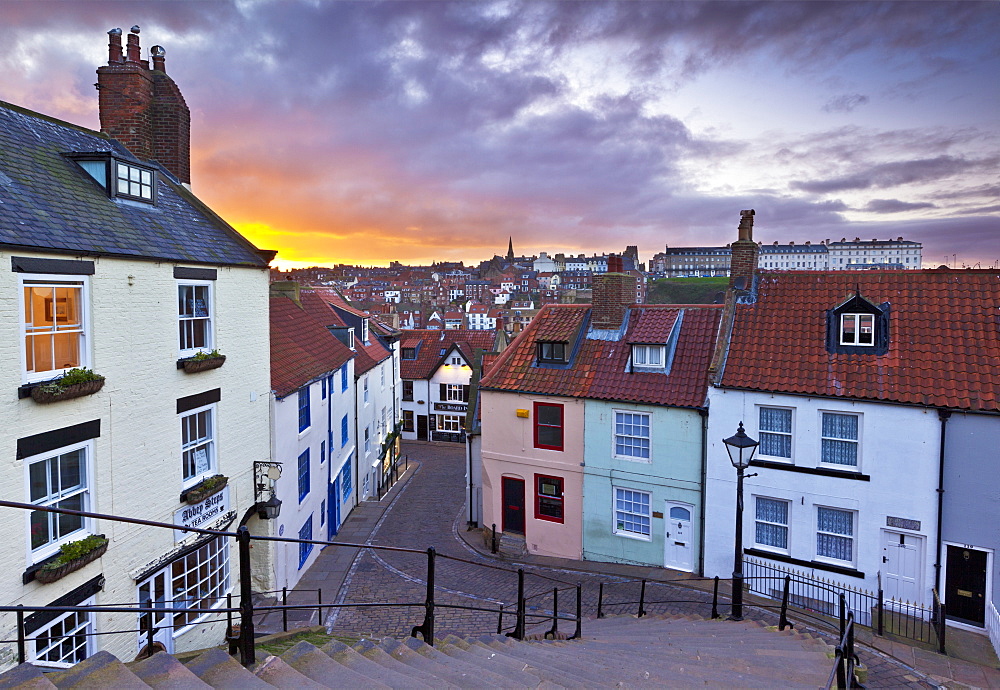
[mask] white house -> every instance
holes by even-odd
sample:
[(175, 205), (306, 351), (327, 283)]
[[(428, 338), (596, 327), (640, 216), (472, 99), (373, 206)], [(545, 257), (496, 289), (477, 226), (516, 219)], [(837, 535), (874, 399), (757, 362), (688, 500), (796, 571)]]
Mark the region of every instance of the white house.
[[(904, 600), (930, 607), (936, 589), (946, 604), (967, 591), (980, 592), (989, 603), (993, 581), (987, 574), (997, 539), (979, 533), (977, 544), (964, 547), (983, 556), (966, 572), (944, 573), (945, 542), (964, 532), (954, 525), (950, 537), (940, 532), (945, 506), (938, 491), (945, 483), (945, 420), (954, 413), (996, 414), (1000, 409), (992, 379), (986, 374), (1000, 363), (995, 311), (996, 276), (984, 271), (861, 271), (758, 273), (747, 283), (745, 272), (731, 293), (717, 351), (715, 388), (710, 388), (706, 496), (706, 575), (728, 577), (733, 571), (733, 518), (737, 477), (722, 440), (734, 434), (740, 422), (759, 444), (744, 488), (744, 575), (756, 576), (772, 568), (876, 593), (880, 582), (888, 606)], [(995, 525), (1000, 521), (1000, 503), (969, 491), (965, 500), (978, 503), (962, 510)], [(733, 245), (734, 271), (752, 266), (755, 246), (748, 237)], [(835, 599), (814, 592), (806, 606), (835, 613)], [(984, 626), (983, 603), (977, 611), (956, 609), (952, 616)], [(868, 608), (854, 612), (862, 624), (870, 621)], [(952, 465), (951, 478), (968, 483)]]
[[(0, 272), (0, 325), (9, 346), (0, 353), (0, 377), (15, 394), (3, 401), (5, 469), (0, 475), (0, 494), (7, 500), (215, 529), (259, 528), (253, 484), (254, 462), (268, 460), (267, 264), (274, 253), (260, 251), (204, 206), (189, 190), (188, 111), (159, 54), (152, 69), (139, 60), (138, 33), (129, 34), (127, 55), (122, 52), (120, 29), (110, 31), (109, 65), (98, 70), (103, 134), (0, 102), (0, 252), (8, 268)], [(0, 553), (9, 570), (0, 580), (0, 598), (6, 605), (105, 605), (149, 600), (182, 609), (219, 607), (237, 584), (236, 548), (223, 538), (86, 517), (4, 509), (9, 532)], [(40, 666), (66, 667), (103, 648), (122, 658), (133, 657), (144, 643), (136, 613), (36, 612), (26, 611), (27, 659)], [(155, 614), (156, 638), (170, 651), (218, 645), (225, 627), (215, 616), (186, 612)], [(49, 567), (64, 545), (103, 534), (107, 552), (66, 575)], [(69, 388), (55, 395), (53, 381), (81, 367), (103, 376), (103, 387)], [(149, 106), (168, 113), (171, 127), (142, 109), (118, 107), (122, 92), (147, 95)], [(2, 640), (17, 639), (14, 618), (3, 618)], [(3, 664), (16, 662), (16, 645), (4, 644)], [(131, 150), (111, 137), (128, 134)], [(162, 164), (151, 161), (154, 146)]]
[[(272, 406), (271, 423), (272, 461), (278, 464), (281, 477), (275, 484), (276, 496), (281, 502), (280, 514), (272, 523), (274, 536), (297, 536), (302, 539), (330, 540), (355, 504), (353, 454), (355, 447), (354, 392), (354, 352), (327, 328), (340, 322), (331, 307), (311, 290), (300, 290), (291, 280), (273, 283), (270, 310)], [(308, 544), (276, 543), (257, 547), (269, 548), (272, 580), (267, 582), (267, 591), (295, 586), (303, 572), (314, 562), (320, 550)]]

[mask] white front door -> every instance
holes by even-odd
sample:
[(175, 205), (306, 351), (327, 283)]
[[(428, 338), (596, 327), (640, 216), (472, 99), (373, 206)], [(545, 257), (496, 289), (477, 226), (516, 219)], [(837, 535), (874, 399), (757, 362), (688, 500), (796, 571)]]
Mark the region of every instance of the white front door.
[[(173, 607), (173, 603), (168, 598), (169, 569), (164, 569), (144, 580), (138, 586), (138, 602), (145, 607), (151, 603), (153, 608)], [(155, 628), (154, 640), (163, 644), (167, 653), (173, 653), (173, 641), (172, 628), (173, 614), (158, 611), (153, 613), (153, 624)], [(139, 620), (138, 650), (143, 649), (147, 642), (147, 632), (148, 620), (144, 614), (140, 614)]]
[(883, 530), (882, 534), (883, 556), (882, 570), (883, 578), (883, 592), (886, 599), (913, 602), (923, 602), (921, 579), (924, 537)]
[(692, 547), (691, 540), (691, 505), (677, 502), (666, 501), (664, 514), (665, 520), (665, 567), (678, 570), (690, 572), (693, 570)]

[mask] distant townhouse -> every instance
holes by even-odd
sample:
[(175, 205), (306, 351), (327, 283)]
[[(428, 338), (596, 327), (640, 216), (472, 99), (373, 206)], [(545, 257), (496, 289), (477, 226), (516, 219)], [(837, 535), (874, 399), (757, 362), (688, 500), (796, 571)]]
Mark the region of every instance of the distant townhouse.
[[(785, 244), (758, 244), (760, 268), (774, 270), (821, 270), (896, 269), (920, 269), (922, 244), (900, 238), (894, 240), (848, 241), (833, 242), (827, 240), (814, 244), (809, 241), (799, 244), (792, 242)], [(664, 252), (655, 255), (651, 264), (652, 271), (671, 277), (690, 277), (729, 276), (731, 250), (729, 245), (722, 247), (666, 247)]]
[(436, 331), (406, 331), (400, 343), (402, 434), (403, 439), (460, 442), (465, 442), (465, 420), (469, 399), (469, 386), (477, 351), (492, 350), (498, 340), (494, 331), (461, 329)]
[[(745, 488), (744, 555), (755, 563), (874, 592), (882, 587), (889, 607), (912, 601), (930, 607), (936, 589), (953, 622), (998, 636), (996, 551), (1000, 546), (1000, 499), (977, 479), (995, 472), (995, 454), (984, 445), (1000, 431), (1000, 402), (994, 373), (1000, 364), (1000, 338), (996, 318), (1000, 280), (990, 271), (914, 270), (749, 273), (755, 263), (757, 246), (748, 235), (732, 246), (746, 269), (731, 293), (717, 359), (717, 383), (710, 391), (709, 448), (706, 493), (706, 574), (726, 576), (732, 569), (732, 520), (736, 476), (722, 443), (741, 423), (759, 444)], [(810, 608), (833, 612), (835, 600), (810, 600)], [(869, 623), (870, 611), (859, 611), (859, 621)]]
[[(153, 53), (153, 69), (141, 60), (138, 33), (129, 33), (126, 54), (119, 29), (109, 32), (109, 61), (98, 69), (101, 133), (0, 102), (0, 244), (6, 263), (0, 323), (10, 346), (0, 359), (6, 390), (2, 436), (7, 465), (0, 482), (3, 499), (46, 507), (112, 514), (222, 531), (245, 523), (254, 532), (267, 531), (258, 514), (254, 486), (254, 463), (269, 461), (267, 305), (268, 263), (275, 253), (258, 250), (204, 205), (189, 189), (189, 113), (178, 87), (166, 73), (163, 52)], [(4, 515), (10, 532), (0, 552), (8, 571), (0, 580), (0, 599), (7, 605), (48, 606), (104, 605), (153, 600), (181, 610), (154, 615), (155, 639), (171, 652), (216, 645), (226, 626), (220, 617), (188, 610), (218, 607), (238, 582), (228, 539), (65, 514), (7, 510)], [(129, 659), (145, 645), (136, 613), (25, 612), (26, 654), (30, 662), (49, 669), (69, 666), (102, 649)], [(87, 539), (88, 556), (74, 572), (50, 567), (64, 546)], [(15, 645), (3, 644), (4, 665), (17, 658)], [(87, 377), (93, 371), (102, 378), (71, 384), (73, 376)], [(9, 626), (4, 639), (17, 637)]]
[[(301, 539), (328, 540), (335, 536), (341, 524), (355, 504), (354, 477), (355, 427), (354, 352), (330, 331), (341, 324), (331, 307), (312, 290), (302, 289), (293, 281), (280, 281), (271, 285), (270, 315), (272, 404), (271, 425), (272, 460), (281, 476), (275, 483), (275, 493), (282, 506), (275, 533), (296, 535)], [(257, 549), (271, 549), (271, 580), (265, 591), (294, 587), (303, 573), (315, 562), (319, 549), (310, 544), (262, 543)]]

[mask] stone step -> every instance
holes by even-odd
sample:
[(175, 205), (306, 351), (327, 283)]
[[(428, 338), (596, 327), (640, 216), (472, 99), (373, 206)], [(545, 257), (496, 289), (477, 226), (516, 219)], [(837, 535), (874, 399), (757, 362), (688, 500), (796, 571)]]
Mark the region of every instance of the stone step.
[(58, 688), (100, 687), (127, 690), (137, 690), (150, 687), (131, 671), (119, 660), (107, 651), (100, 651), (83, 661), (64, 671), (47, 674), (47, 679)]
[(56, 687), (51, 681), (46, 678), (42, 671), (29, 663), (23, 663), (0, 675), (0, 689), (5, 690), (11, 689), (24, 690), (48, 690)]
[[(461, 672), (466, 681), (461, 683), (462, 687), (480, 687), (491, 688), (507, 686), (511, 685), (514, 679), (500, 667), (492, 668), (486, 663), (480, 663), (445, 654), (438, 643), (438, 647), (432, 647), (412, 636), (400, 642), (415, 653), (435, 662)], [(536, 678), (525, 683), (517, 682), (517, 684), (523, 684), (527, 687), (535, 687), (540, 681)]]
[(324, 690), (331, 687), (327, 682), (320, 683), (304, 675), (292, 667), (279, 656), (269, 656), (262, 662), (258, 663), (254, 670), (254, 675), (275, 688), (295, 688), (303, 690)]
[(567, 655), (563, 650), (544, 643), (525, 643), (515, 642), (512, 647), (498, 642), (494, 642), (489, 645), (499, 651), (523, 660), (535, 667), (547, 667), (559, 672), (561, 676), (572, 682), (578, 679), (584, 683), (597, 684), (609, 684), (614, 685), (620, 680), (614, 674), (608, 673), (599, 665), (592, 663), (588, 658), (586, 664), (582, 663), (582, 657), (571, 654)]
[(332, 660), (346, 667), (360, 675), (386, 686), (400, 689), (433, 687), (418, 681), (417, 679), (381, 665), (363, 656), (357, 651), (341, 642), (334, 640), (323, 646), (320, 650), (330, 656)]
[(440, 642), (434, 649), (452, 658), (474, 667), (486, 668), (507, 679), (509, 684), (527, 687), (536, 687), (545, 681), (554, 682), (556, 679), (526, 671), (524, 663), (483, 647), (473, 645), (452, 635)]
[(410, 645), (422, 645), (433, 651), (429, 645), (411, 637), (403, 641), (391, 639), (383, 640), (379, 647), (393, 658), (433, 677), (462, 688), (469, 687), (481, 688), (502, 686), (506, 680), (486, 671), (469, 669), (444, 655), (439, 655), (439, 658), (432, 658), (430, 654), (422, 654)]
[(125, 664), (129, 669), (147, 685), (157, 690), (186, 690), (207, 689), (212, 687), (202, 680), (186, 666), (174, 657), (164, 652), (158, 652), (152, 656), (142, 660)]
[(256, 676), (223, 650), (218, 648), (208, 650), (187, 663), (186, 666), (200, 679), (214, 688), (228, 690), (268, 690), (274, 687)]
[(432, 687), (443, 688), (458, 688), (458, 685), (441, 678), (437, 678), (434, 674), (421, 670), (409, 665), (389, 654), (371, 640), (363, 640), (353, 646), (355, 650), (367, 659), (416, 681)]
[(318, 648), (305, 641), (300, 641), (281, 655), (282, 659), (290, 666), (305, 676), (321, 684), (328, 684), (333, 683), (338, 687), (363, 687), (375, 690), (386, 690), (389, 686), (337, 662)]

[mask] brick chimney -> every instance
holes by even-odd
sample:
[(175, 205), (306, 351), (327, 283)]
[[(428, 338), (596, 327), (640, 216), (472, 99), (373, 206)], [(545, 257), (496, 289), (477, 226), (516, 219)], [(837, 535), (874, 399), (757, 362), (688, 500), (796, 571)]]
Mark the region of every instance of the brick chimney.
[(118, 140), (139, 158), (156, 160), (185, 184), (190, 184), (190, 112), (176, 84), (165, 72), (165, 51), (160, 45), (152, 48), (153, 70), (141, 56), (138, 26), (133, 26), (127, 37), (127, 44), (123, 55), (120, 29), (109, 30), (109, 54), (108, 65), (97, 68), (101, 130)]
[(742, 278), (742, 288), (749, 287), (753, 274), (757, 267), (759, 248), (752, 236), (753, 222), (755, 211), (751, 209), (740, 211), (741, 220), (738, 229), (738, 240), (731, 245), (731, 261), (729, 287), (732, 288), (738, 279)]
[(606, 329), (619, 329), (623, 322), (626, 310), (635, 300), (635, 277), (623, 272), (623, 264), (621, 256), (611, 254), (608, 258), (608, 273), (593, 277), (592, 300), (592, 324), (595, 328)]

